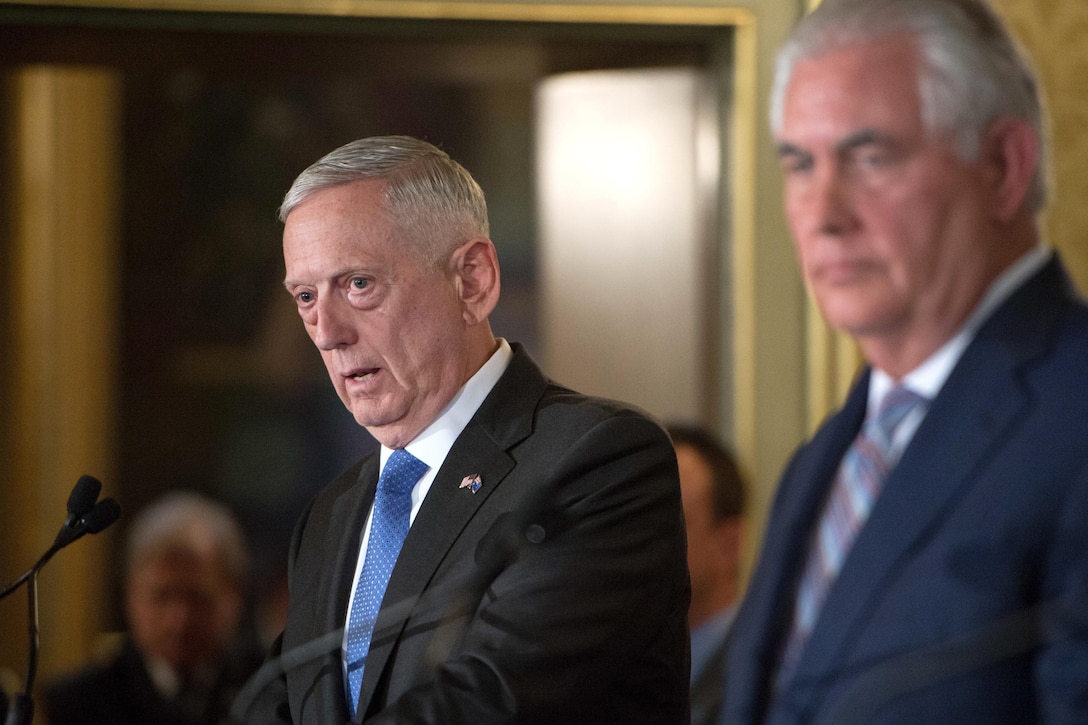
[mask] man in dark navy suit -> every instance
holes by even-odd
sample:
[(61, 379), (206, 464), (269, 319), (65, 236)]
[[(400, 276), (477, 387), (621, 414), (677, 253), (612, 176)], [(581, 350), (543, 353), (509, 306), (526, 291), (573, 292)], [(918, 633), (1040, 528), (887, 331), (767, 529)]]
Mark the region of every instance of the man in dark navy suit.
[(1030, 66), (985, 0), (827, 0), (801, 23), (780, 54), (772, 102), (772, 124), (784, 175), (786, 211), (804, 280), (829, 325), (853, 337), (868, 362), (845, 405), (798, 451), (781, 480), (758, 566), (735, 624), (722, 723), (959, 725), (965, 723), (1084, 723), (1088, 715), (1088, 312), (1041, 233), (1047, 174), (1040, 92)]

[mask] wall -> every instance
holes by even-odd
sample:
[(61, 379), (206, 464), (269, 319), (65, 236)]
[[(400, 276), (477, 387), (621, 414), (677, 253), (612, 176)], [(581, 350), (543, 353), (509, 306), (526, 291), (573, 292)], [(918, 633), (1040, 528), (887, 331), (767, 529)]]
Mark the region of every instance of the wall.
[(1050, 241), (1060, 252), (1082, 291), (1088, 291), (1088, 190), (1088, 176), (1084, 172), (1088, 159), (1088, 136), (1083, 132), (1088, 125), (1088, 4), (1080, 0), (994, 0), (995, 5), (1013, 27), (1032, 56), (1048, 97), (1052, 131), (1052, 177), (1055, 187), (1051, 205), (1046, 218), (1046, 230)]

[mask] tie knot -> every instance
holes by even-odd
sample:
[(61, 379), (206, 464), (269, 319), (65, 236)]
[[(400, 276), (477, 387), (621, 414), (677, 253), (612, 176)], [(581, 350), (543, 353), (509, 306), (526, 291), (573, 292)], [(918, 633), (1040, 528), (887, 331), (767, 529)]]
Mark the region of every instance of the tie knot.
[(379, 479), (378, 487), (380, 491), (396, 494), (404, 494), (409, 493), (415, 484), (428, 468), (427, 464), (419, 460), (403, 449), (396, 449), (389, 457)]
[(894, 434), (896, 429), (911, 412), (926, 402), (926, 398), (904, 386), (900, 385), (893, 388), (885, 395), (872, 419), (872, 424), (879, 433), (886, 441), (890, 441)]

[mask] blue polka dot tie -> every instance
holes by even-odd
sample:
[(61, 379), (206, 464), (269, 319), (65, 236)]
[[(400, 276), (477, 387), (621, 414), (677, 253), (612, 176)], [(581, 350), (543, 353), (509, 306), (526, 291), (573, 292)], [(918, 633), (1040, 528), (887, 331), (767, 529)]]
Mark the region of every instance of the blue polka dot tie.
[(375, 621), (392, 571), (408, 531), (411, 511), (411, 490), (429, 466), (399, 448), (391, 454), (379, 479), (373, 510), (371, 529), (364, 562), (349, 615), (346, 659), (348, 676), (348, 708), (354, 720), (359, 698), (365, 663), (369, 649)]

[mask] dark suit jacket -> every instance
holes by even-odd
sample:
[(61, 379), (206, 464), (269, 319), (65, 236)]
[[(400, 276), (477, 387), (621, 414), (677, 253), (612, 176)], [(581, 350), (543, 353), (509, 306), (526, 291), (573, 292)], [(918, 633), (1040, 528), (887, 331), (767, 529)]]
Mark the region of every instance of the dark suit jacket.
[[(1088, 722), (1088, 315), (1055, 257), (987, 320), (931, 404), (927, 415), (887, 482), (832, 588), (790, 685), (765, 720), (776, 725), (807, 723), (891, 723), (936, 725), (974, 723)], [(863, 419), (868, 385), (866, 371), (844, 405), (796, 455), (783, 476), (770, 518), (762, 555), (733, 629), (723, 724), (760, 723), (768, 707), (772, 673), (790, 621), (797, 582), (812, 530), (834, 473)]]
[[(411, 528), (389, 583), (364, 672), (359, 709), (367, 723), (658, 723), (672, 725), (687, 721), (688, 661), (686, 552), (675, 455), (662, 427), (639, 412), (618, 403), (585, 397), (548, 381), (519, 345), (509, 367), (453, 446)], [(276, 651), (287, 651), (343, 625), (363, 525), (375, 493), (379, 462), (375, 454), (348, 471), (316, 496), (297, 527), (290, 554), (290, 605), (285, 632)], [(333, 725), (348, 721), (338, 649), (294, 668), (265, 691), (246, 722), (286, 722)], [(483, 484), (476, 494), (458, 484), (469, 475), (480, 474)]]
[(223, 667), (210, 690), (201, 695), (196, 709), (185, 709), (177, 702), (163, 697), (155, 688), (142, 658), (134, 645), (127, 638), (116, 656), (101, 664), (95, 664), (51, 682), (43, 691), (44, 714), (49, 725), (216, 725), (226, 722), (231, 702), (241, 686), (260, 663), (259, 656), (250, 649), (241, 647), (224, 658)]

